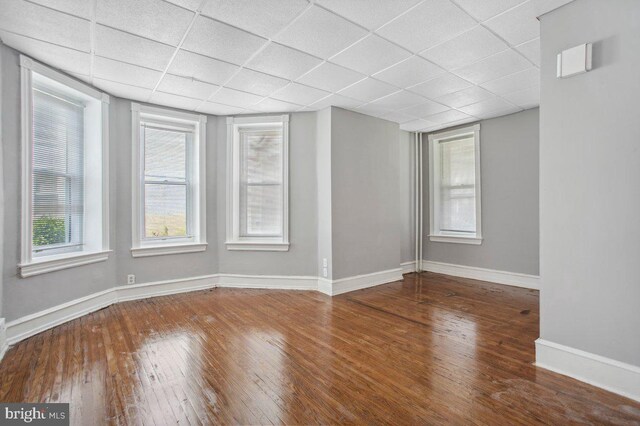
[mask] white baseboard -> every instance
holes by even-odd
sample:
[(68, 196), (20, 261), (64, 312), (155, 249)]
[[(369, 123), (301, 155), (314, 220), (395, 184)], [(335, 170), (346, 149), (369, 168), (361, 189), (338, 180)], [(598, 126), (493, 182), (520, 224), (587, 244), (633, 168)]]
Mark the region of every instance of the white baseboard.
[(8, 348), (8, 343), (6, 337), (6, 333), (5, 320), (4, 318), (0, 318), (0, 361), (1, 361)]
[(426, 271), (459, 277), (479, 280), (513, 286), (539, 290), (539, 276), (503, 271), (460, 265), (423, 260), (422, 263), (422, 269)]
[(304, 290), (317, 290), (318, 286), (318, 278), (314, 276), (276, 276), (225, 274), (218, 274), (218, 287), (241, 288), (269, 289)]
[(415, 266), (416, 262), (414, 261), (408, 261), (410, 262), (405, 262), (401, 263), (401, 266), (402, 274), (405, 274), (415, 272)]
[(387, 270), (334, 280), (330, 280), (323, 278), (318, 278), (318, 291), (333, 296), (348, 292), (371, 287), (403, 279), (402, 274), (402, 268), (394, 268), (396, 269)]
[(565, 375), (640, 402), (640, 367), (628, 364), (542, 339), (536, 339), (536, 366), (561, 374)]
[(212, 288), (217, 286), (219, 278), (217, 274), (212, 275), (202, 276), (180, 279), (159, 281), (133, 285), (119, 286), (114, 288), (117, 294), (117, 302), (135, 300), (147, 298), (201, 290)]

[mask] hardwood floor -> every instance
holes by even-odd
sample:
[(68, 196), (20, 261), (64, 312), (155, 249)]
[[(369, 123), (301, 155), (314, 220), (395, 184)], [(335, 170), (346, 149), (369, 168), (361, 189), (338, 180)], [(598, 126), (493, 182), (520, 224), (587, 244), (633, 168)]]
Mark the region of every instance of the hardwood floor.
[(331, 298), (316, 292), (219, 289), (120, 303), (24, 340), (9, 350), (0, 366), (0, 402), (70, 402), (72, 424), (209, 424), (213, 423), (264, 424), (366, 423), (374, 424), (640, 424), (640, 404), (574, 380), (534, 367), (534, 341), (538, 336), (538, 292), (424, 272), (423, 276), (405, 275), (405, 280)]

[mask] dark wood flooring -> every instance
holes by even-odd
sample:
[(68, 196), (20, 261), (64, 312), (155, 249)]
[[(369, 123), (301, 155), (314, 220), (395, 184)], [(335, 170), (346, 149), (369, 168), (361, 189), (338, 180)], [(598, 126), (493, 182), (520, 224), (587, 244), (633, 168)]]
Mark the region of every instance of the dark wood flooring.
[(640, 424), (640, 404), (581, 382), (532, 366), (539, 321), (538, 292), (429, 273), (405, 276), (405, 280), (331, 298), (316, 292), (219, 289), (120, 303), (24, 340), (8, 351), (0, 365), (0, 402), (70, 402), (72, 424), (317, 424), (353, 423), (366, 424), (558, 424)]

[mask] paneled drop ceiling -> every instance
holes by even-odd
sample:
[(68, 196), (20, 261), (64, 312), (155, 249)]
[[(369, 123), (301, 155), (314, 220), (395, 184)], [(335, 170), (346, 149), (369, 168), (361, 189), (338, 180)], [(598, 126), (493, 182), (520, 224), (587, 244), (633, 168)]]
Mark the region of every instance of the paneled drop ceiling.
[(3, 0), (0, 12), (0, 36), (4, 43), (34, 58), (65, 71), (116, 96), (218, 115), (230, 115), (261, 112), (311, 111), (334, 105), (397, 122), (406, 130), (433, 130), (466, 122), (503, 115), (539, 105), (539, 27), (534, 0), (96, 0)]

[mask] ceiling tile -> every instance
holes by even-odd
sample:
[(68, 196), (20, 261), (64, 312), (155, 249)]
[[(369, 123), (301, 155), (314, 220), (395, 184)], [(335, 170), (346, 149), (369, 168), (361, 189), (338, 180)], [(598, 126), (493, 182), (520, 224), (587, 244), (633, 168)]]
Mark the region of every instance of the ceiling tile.
[(375, 35), (370, 35), (332, 58), (331, 61), (364, 74), (369, 75), (382, 70), (398, 62), (411, 56), (411, 53)]
[(309, 3), (305, 0), (209, 0), (206, 4), (202, 11), (203, 14), (267, 38), (272, 37), (279, 31), (304, 9)]
[(502, 116), (510, 114), (521, 111), (523, 109), (515, 106), (513, 106), (505, 109), (492, 110), (485, 113), (480, 113), (476, 116), (481, 119), (488, 119)]
[(232, 115), (246, 113), (251, 112), (242, 108), (214, 103), (215, 102), (205, 102), (200, 105), (196, 110), (203, 113), (221, 116)]
[(530, 0), (512, 9), (485, 22), (485, 25), (513, 45), (517, 45), (533, 39), (539, 37), (540, 33), (540, 28), (536, 10), (533, 0)]
[(476, 84), (480, 84), (510, 74), (523, 70), (531, 66), (530, 62), (513, 50), (509, 49), (484, 59), (466, 67), (455, 70), (455, 74)]
[(534, 39), (519, 45), (515, 48), (527, 57), (531, 61), (536, 65), (540, 67), (540, 38)]
[(388, 114), (393, 111), (389, 108), (388, 108), (377, 105), (371, 104), (365, 104), (367, 105), (362, 105), (356, 108), (356, 111), (365, 114), (376, 117), (381, 117)]
[(395, 110), (412, 107), (422, 104), (427, 100), (421, 96), (405, 90), (403, 90), (373, 101), (370, 105), (374, 105)]
[(162, 73), (157, 71), (100, 57), (95, 57), (94, 62), (94, 76), (98, 78), (114, 81), (121, 83), (139, 87), (153, 89), (160, 79)]
[(200, 100), (166, 93), (158, 92), (154, 92), (149, 102), (161, 105), (188, 110), (194, 110), (203, 102)]
[(392, 112), (381, 117), (381, 118), (401, 124), (404, 123), (415, 120), (415, 117), (401, 112), (394, 111)]
[(498, 97), (488, 99), (477, 103), (465, 106), (460, 108), (461, 111), (470, 115), (476, 116), (480, 116), (493, 111), (502, 110), (508, 109), (514, 107), (506, 101)]
[(89, 53), (82, 52), (37, 40), (2, 31), (0, 31), (0, 37), (4, 43), (37, 60), (70, 73), (89, 75), (91, 70), (91, 58)]
[(458, 108), (492, 98), (494, 95), (488, 91), (478, 86), (472, 86), (460, 91), (448, 94), (436, 99), (439, 102), (452, 108)]
[(175, 50), (175, 48), (168, 45), (156, 42), (107, 27), (100, 25), (96, 25), (95, 32), (96, 47), (95, 53), (97, 55), (154, 69), (164, 71), (170, 60)]
[(416, 117), (424, 117), (442, 112), (448, 110), (449, 108), (439, 103), (433, 101), (427, 100), (426, 102), (420, 105), (404, 109), (399, 112)]
[(252, 109), (263, 112), (289, 112), (294, 111), (301, 108), (301, 105), (294, 104), (274, 99), (268, 98), (255, 105)]
[(100, 23), (170, 45), (177, 46), (191, 23), (194, 13), (177, 6), (161, 0), (101, 0), (97, 2), (96, 20)]
[(506, 100), (524, 109), (532, 108), (540, 104), (540, 86), (534, 86), (526, 89), (507, 94), (503, 96)]
[(402, 123), (399, 129), (411, 132), (415, 131), (419, 131), (424, 129), (430, 127), (434, 126), (434, 123), (424, 120), (420, 119)]
[(183, 50), (179, 50), (172, 63), (168, 71), (173, 74), (196, 79), (214, 84), (220, 85), (224, 83), (236, 72), (240, 69), (238, 66), (225, 62)]
[(288, 79), (293, 80), (297, 78), (314, 67), (320, 64), (322, 60), (294, 49), (275, 43), (268, 43), (270, 44), (255, 57), (245, 66), (252, 69)]
[(169, 2), (190, 10), (195, 11), (199, 8), (201, 3), (202, 3), (202, 0), (166, 0), (169, 1)]
[(27, 2), (21, 0), (3, 1), (0, 16), (0, 29), (41, 40), (86, 52), (90, 52), (90, 22), (86, 20), (75, 17)]
[(428, 0), (383, 27), (376, 32), (381, 35), (407, 48), (415, 53), (436, 45), (472, 28), (476, 25), (476, 21), (448, 0)]
[(173, 94), (185, 96), (192, 98), (203, 100), (207, 99), (218, 87), (195, 79), (187, 78), (169, 74), (165, 74), (157, 89), (158, 91)]
[(93, 85), (106, 92), (112, 95), (123, 98), (133, 100), (146, 102), (151, 95), (152, 90), (115, 82), (98, 78), (93, 78)]
[(205, 55), (211, 57), (224, 60), (232, 63), (241, 65), (261, 47), (265, 44), (266, 40), (262, 38), (223, 23), (202, 16), (198, 16), (193, 26), (185, 40), (182, 47), (187, 50)]
[(323, 109), (329, 106), (334, 106), (344, 108), (353, 109), (362, 104), (362, 102), (343, 96), (336, 94), (334, 94), (326, 98), (320, 100), (309, 106), (309, 110), (318, 110)]
[(478, 26), (452, 39), (421, 53), (422, 56), (445, 68), (450, 70), (466, 66), (486, 57), (509, 48), (505, 43), (489, 31), (481, 26)]
[(50, 8), (87, 19), (90, 19), (91, 7), (91, 2), (86, 0), (31, 0), (32, 3), (36, 3)]
[(401, 62), (385, 70), (374, 75), (375, 78), (403, 88), (409, 87), (436, 77), (445, 71), (436, 65), (418, 56), (413, 56), (408, 59)]
[(333, 92), (337, 91), (366, 77), (364, 75), (329, 62), (325, 62), (318, 67), (312, 70), (298, 79), (297, 81), (314, 87)]
[(318, 7), (312, 7), (274, 39), (282, 43), (312, 54), (321, 58), (326, 59), (355, 42), (367, 34), (365, 30), (330, 12)]
[(471, 117), (469, 115), (459, 111), (451, 109), (451, 110), (446, 111), (436, 114), (425, 117), (423, 117), (427, 120), (435, 123), (444, 124), (456, 121), (470, 119)]
[(348, 1), (342, 0), (316, 0), (316, 3), (329, 9), (344, 17), (369, 29), (375, 29), (391, 20), (419, 2), (421, 0), (352, 0)]
[(457, 0), (458, 5), (459, 5), (471, 15), (480, 21), (483, 21), (507, 10), (525, 1), (526, 0)]
[(329, 92), (324, 91), (296, 83), (292, 83), (270, 96), (275, 99), (281, 100), (300, 105), (308, 105), (313, 103), (330, 94)]
[(212, 95), (209, 101), (221, 104), (223, 104), (243, 108), (250, 108), (257, 103), (264, 99), (264, 96), (260, 96), (253, 94), (224, 87)]
[(530, 87), (539, 85), (539, 69), (534, 67), (509, 75), (484, 83), (482, 87), (498, 95), (502, 96), (503, 94), (510, 93)]
[(226, 86), (239, 90), (264, 96), (268, 96), (275, 91), (287, 85), (289, 82), (288, 80), (266, 74), (244, 68), (230, 80)]
[(395, 87), (371, 78), (366, 79), (361, 81), (340, 91), (341, 95), (345, 96), (365, 102), (369, 102), (392, 93), (399, 90)]
[(435, 99), (450, 93), (452, 93), (466, 88), (473, 85), (469, 82), (450, 73), (448, 73), (431, 80), (409, 88), (409, 90), (431, 99)]

